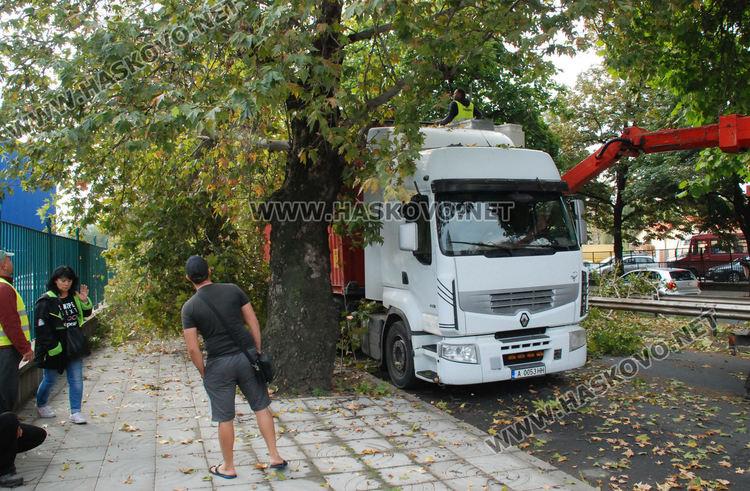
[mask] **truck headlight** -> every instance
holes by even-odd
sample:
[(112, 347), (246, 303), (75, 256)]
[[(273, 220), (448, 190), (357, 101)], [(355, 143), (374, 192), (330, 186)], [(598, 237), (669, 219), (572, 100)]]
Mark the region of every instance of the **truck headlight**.
[(478, 363), (476, 346), (472, 344), (461, 345), (455, 344), (442, 344), (440, 354), (441, 358), (455, 362), (476, 364)]
[(580, 348), (586, 344), (586, 335), (584, 329), (578, 329), (569, 333), (569, 350), (573, 351)]

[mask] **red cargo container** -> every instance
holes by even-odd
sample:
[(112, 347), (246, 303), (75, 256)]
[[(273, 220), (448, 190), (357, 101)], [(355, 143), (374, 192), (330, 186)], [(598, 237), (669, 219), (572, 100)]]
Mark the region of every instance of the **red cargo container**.
[[(353, 248), (351, 239), (347, 237), (343, 238), (333, 233), (332, 227), (328, 226), (329, 238), (329, 243), (331, 270), (330, 275), (333, 294), (343, 295), (346, 285), (352, 282), (356, 282), (360, 289), (364, 289), (365, 283), (364, 260), (364, 250), (361, 248)], [(266, 225), (263, 230), (263, 235), (265, 236), (264, 253), (264, 258), (267, 262), (270, 261), (270, 239), (271, 225)], [(359, 291), (350, 291), (349, 294), (359, 294)]]
[[(346, 285), (352, 282), (356, 282), (359, 288), (364, 288), (365, 283), (364, 260), (364, 250), (358, 247), (352, 248), (352, 240), (348, 237), (342, 237), (334, 233), (331, 227), (328, 227), (331, 270), (330, 276), (333, 293), (343, 295)], [(347, 293), (351, 294), (356, 292), (349, 291)]]

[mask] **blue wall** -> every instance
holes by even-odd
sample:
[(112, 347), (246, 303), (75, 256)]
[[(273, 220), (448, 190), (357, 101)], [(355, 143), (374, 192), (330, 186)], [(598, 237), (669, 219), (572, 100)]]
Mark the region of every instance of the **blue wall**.
[[(27, 192), (22, 189), (19, 178), (12, 180), (2, 180), (4, 187), (9, 186), (14, 192), (6, 191), (4, 199), (0, 198), (0, 220), (18, 225), (24, 226), (36, 230), (43, 230), (46, 226), (45, 221), (38, 216), (37, 210), (45, 204), (46, 200), (52, 201), (52, 192), (45, 192), (41, 191), (33, 192)], [(6, 157), (0, 153), (0, 170), (6, 169), (7, 164)], [(55, 214), (54, 207), (50, 207), (46, 214)]]

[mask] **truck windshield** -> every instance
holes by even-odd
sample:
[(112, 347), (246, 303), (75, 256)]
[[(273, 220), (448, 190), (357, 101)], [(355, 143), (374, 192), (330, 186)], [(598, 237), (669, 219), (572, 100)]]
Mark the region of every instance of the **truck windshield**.
[(437, 196), (437, 226), (439, 246), (443, 254), (450, 256), (483, 255), (491, 257), (553, 254), (558, 251), (578, 250), (578, 244), (569, 214), (560, 193), (527, 192), (487, 192), (483, 193), (442, 193)]

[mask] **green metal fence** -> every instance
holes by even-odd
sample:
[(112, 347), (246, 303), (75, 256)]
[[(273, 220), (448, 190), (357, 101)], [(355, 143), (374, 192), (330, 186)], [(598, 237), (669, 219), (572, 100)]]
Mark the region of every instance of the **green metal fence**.
[(46, 284), (55, 268), (61, 265), (70, 266), (80, 278), (81, 282), (89, 287), (89, 294), (95, 307), (103, 302), (105, 286), (108, 280), (106, 263), (102, 254), (105, 248), (68, 238), (0, 221), (0, 248), (15, 254), (12, 259), (14, 267), (13, 284), (23, 299), (28, 311), (33, 340), (35, 334), (34, 330), (35, 324), (33, 314), (34, 303), (46, 290)]

